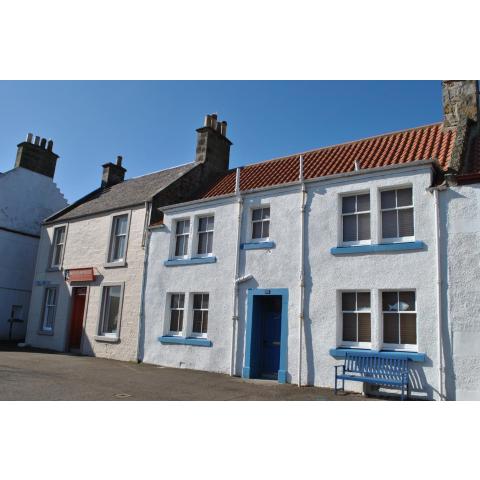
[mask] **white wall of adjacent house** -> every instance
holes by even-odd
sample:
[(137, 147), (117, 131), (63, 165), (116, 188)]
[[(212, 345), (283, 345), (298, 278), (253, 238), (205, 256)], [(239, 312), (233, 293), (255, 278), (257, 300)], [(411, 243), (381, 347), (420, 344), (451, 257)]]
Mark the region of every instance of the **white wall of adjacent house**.
[[(435, 221), (433, 195), (427, 191), (432, 179), (432, 170), (429, 164), (340, 177), (307, 183), (305, 247), (305, 316), (302, 347), (302, 384), (333, 388), (333, 366), (343, 362), (330, 356), (330, 349), (343, 346), (341, 292), (370, 292), (371, 312), (371, 342), (356, 345), (374, 350), (391, 349), (415, 351), (427, 355), (424, 363), (410, 362), (412, 394), (434, 398), (438, 397)], [(143, 334), (144, 351), (141, 356), (145, 362), (163, 365), (229, 373), (233, 307), (233, 294), (237, 224), (237, 202), (235, 197), (172, 207), (165, 210), (165, 228), (152, 230), (145, 295), (145, 328)], [(251, 210), (263, 206), (270, 207), (270, 229), (268, 240), (275, 243), (273, 248), (240, 251), (239, 277), (251, 275), (251, 279), (239, 285), (239, 313), (234, 372), (241, 376), (245, 358), (247, 303), (248, 289), (288, 289), (288, 382), (298, 383), (300, 292), (300, 228), (301, 188), (299, 184), (244, 194), (241, 243), (251, 242)], [(370, 193), (371, 244), (382, 243), (380, 197), (383, 189), (412, 188), (414, 211), (414, 235), (407, 240), (424, 242), (425, 248), (418, 250), (336, 256), (331, 253), (331, 248), (342, 245), (341, 213), (343, 196)], [(162, 343), (158, 338), (169, 333), (170, 311), (170, 293), (185, 293), (184, 335), (191, 335), (192, 295), (197, 292), (209, 293), (209, 317), (207, 338), (213, 342), (211, 347)], [(165, 266), (165, 260), (173, 258), (174, 236), (176, 221), (190, 219), (190, 240), (195, 239), (197, 218), (205, 215), (215, 215), (213, 253), (217, 262), (199, 265)], [(402, 291), (414, 292), (416, 300), (415, 345), (394, 346), (383, 341), (382, 293)], [(350, 382), (346, 389), (360, 391), (363, 384)], [(186, 256), (191, 258), (193, 241)]]
[(13, 313), (21, 322), (15, 322), (12, 326), (12, 339), (22, 340), (25, 336), (30, 296), (34, 274), (35, 262), (42, 222), (46, 217), (63, 208), (67, 205), (65, 198), (51, 178), (23, 168), (16, 168), (0, 175), (0, 339), (8, 339), (10, 334), (10, 319)]
[(444, 347), (446, 378), (446, 392), (449, 398), (460, 400), (480, 400), (480, 285), (479, 280), (480, 258), (479, 254), (480, 236), (480, 219), (479, 215), (480, 199), (480, 184), (474, 184), (452, 187), (441, 194), (441, 200), (443, 248), (443, 256), (449, 259), (443, 266), (444, 276), (448, 294), (443, 308), (448, 315), (448, 327), (444, 332)]
[[(144, 256), (143, 238), (145, 221), (145, 207), (139, 207), (65, 222), (43, 227), (37, 261), (29, 317), (27, 342), (33, 346), (61, 351), (69, 349), (69, 338), (72, 309), (72, 288), (84, 286), (88, 289), (83, 321), (83, 331), (80, 349), (82, 354), (128, 361), (137, 361), (138, 336)], [(100, 324), (103, 289), (107, 286), (122, 286), (121, 306), (116, 334), (102, 335)], [(110, 248), (112, 223), (115, 216), (128, 214), (126, 260), (117, 264), (108, 264), (108, 253)], [(51, 331), (42, 331), (41, 325), (45, 314), (45, 289), (58, 286), (58, 295), (53, 328)], [(66, 226), (65, 246), (61, 268), (55, 270), (51, 269), (52, 255), (52, 246), (55, 228)], [(64, 279), (67, 270), (92, 266), (96, 276), (95, 281), (86, 283), (70, 283)]]

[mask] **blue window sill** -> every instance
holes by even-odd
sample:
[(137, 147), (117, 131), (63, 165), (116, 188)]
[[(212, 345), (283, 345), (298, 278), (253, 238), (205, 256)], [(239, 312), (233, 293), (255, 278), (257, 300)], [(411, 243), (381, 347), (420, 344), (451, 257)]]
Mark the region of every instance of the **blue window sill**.
[(332, 255), (345, 255), (369, 253), (375, 253), (399, 251), (416, 250), (422, 250), (426, 249), (426, 244), (422, 241), (417, 241), (413, 242), (407, 242), (389, 243), (370, 245), (362, 245), (342, 247), (335, 247), (330, 250)]
[(266, 241), (262, 242), (253, 242), (245, 243), (241, 244), (240, 248), (243, 250), (247, 250), (266, 249), (271, 249), (275, 248), (275, 242), (271, 241)]
[(159, 341), (163, 344), (174, 344), (189, 345), (207, 347), (212, 347), (213, 343), (209, 340), (204, 338), (189, 337), (171, 336), (163, 336), (159, 337)]
[(332, 357), (337, 358), (345, 358), (346, 352), (354, 352), (361, 357), (362, 354), (367, 355), (373, 354), (380, 358), (390, 357), (405, 359), (416, 362), (425, 362), (426, 358), (426, 354), (424, 353), (413, 352), (395, 351), (386, 351), (388, 350), (376, 351), (367, 349), (339, 348), (332, 348), (329, 352)]
[(210, 257), (198, 257), (186, 259), (175, 259), (164, 261), (164, 265), (169, 267), (174, 266), (193, 265), (198, 264), (202, 264), (215, 263), (218, 257), (212, 256)]

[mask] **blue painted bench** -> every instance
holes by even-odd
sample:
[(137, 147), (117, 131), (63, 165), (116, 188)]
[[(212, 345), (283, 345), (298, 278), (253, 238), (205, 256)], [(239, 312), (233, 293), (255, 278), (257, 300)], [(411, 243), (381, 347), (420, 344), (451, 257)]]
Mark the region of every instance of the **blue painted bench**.
[[(338, 391), (337, 384), (338, 380), (342, 380), (342, 391), (344, 391), (345, 380), (356, 381), (384, 386), (400, 387), (401, 391), (401, 400), (404, 400), (406, 392), (408, 399), (409, 391), (408, 368), (408, 359), (402, 358), (389, 357), (384, 355), (378, 356), (373, 353), (369, 354), (352, 352), (346, 352), (344, 364), (335, 366), (335, 395)], [(338, 372), (341, 367), (341, 373)]]

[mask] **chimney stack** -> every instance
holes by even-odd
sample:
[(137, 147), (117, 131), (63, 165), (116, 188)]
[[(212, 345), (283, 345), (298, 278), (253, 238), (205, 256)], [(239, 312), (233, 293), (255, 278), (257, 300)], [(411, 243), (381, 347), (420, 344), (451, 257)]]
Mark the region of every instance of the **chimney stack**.
[(478, 97), (479, 93), (477, 80), (448, 80), (442, 82), (442, 94), (444, 118), (444, 127), (449, 128), (456, 127), (463, 122), (470, 120), (476, 122), (478, 119)]
[(109, 187), (124, 181), (124, 177), (127, 170), (122, 166), (122, 156), (118, 156), (115, 164), (110, 162), (103, 165), (103, 171), (101, 187)]
[(38, 136), (33, 137), (33, 133), (28, 133), (26, 140), (18, 145), (15, 168), (21, 167), (49, 177), (53, 179), (55, 173), (56, 163), (59, 156), (53, 152), (53, 140), (47, 140)]
[(203, 127), (197, 129), (197, 138), (196, 157), (195, 161), (198, 163), (208, 163), (214, 170), (225, 171), (229, 169), (229, 159), (230, 147), (233, 143), (226, 137), (227, 127), (227, 121), (218, 121), (217, 114), (211, 114), (205, 116)]

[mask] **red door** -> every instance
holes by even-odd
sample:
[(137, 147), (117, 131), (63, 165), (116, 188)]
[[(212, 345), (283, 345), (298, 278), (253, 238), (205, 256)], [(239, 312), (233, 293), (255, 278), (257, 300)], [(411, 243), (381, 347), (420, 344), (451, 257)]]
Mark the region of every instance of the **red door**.
[(83, 321), (87, 291), (86, 287), (74, 287), (72, 294), (72, 310), (70, 324), (69, 348), (77, 349), (80, 348), (83, 326)]

